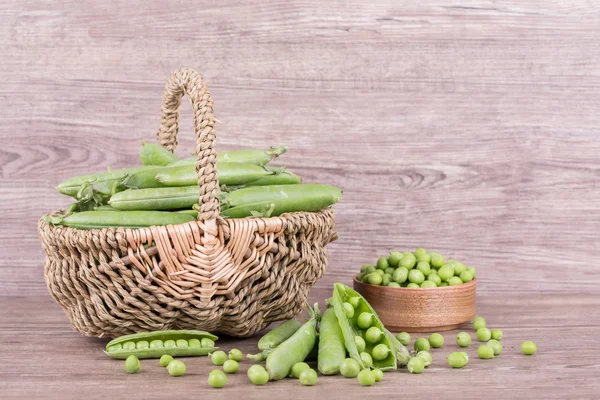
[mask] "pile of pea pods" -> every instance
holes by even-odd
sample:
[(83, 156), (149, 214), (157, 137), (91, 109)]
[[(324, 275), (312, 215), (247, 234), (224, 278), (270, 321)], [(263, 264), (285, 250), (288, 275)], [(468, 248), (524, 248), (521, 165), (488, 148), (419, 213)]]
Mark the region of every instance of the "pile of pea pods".
[[(412, 352), (407, 349), (411, 341), (410, 333), (402, 332), (395, 336), (386, 329), (374, 310), (360, 294), (344, 284), (336, 283), (331, 298), (327, 299), (327, 308), (322, 314), (317, 303), (308, 309), (311, 318), (303, 323), (294, 319), (285, 321), (258, 340), (258, 353), (246, 355), (246, 359), (257, 362), (248, 369), (247, 377), (254, 385), (264, 385), (269, 382), (289, 378), (298, 379), (302, 385), (309, 386), (317, 384), (319, 374), (310, 366), (315, 364), (322, 375), (341, 375), (347, 378), (356, 378), (361, 386), (371, 386), (382, 379), (385, 372), (403, 368), (414, 374), (420, 374), (434, 361), (430, 349), (443, 347), (445, 340), (441, 334), (433, 333), (427, 338), (415, 339)], [(229, 374), (236, 374), (239, 370), (243, 355), (239, 349), (233, 349), (226, 353), (215, 346), (216, 336), (205, 331), (163, 331), (129, 335), (115, 339), (107, 344), (106, 353), (113, 358), (125, 359), (124, 370), (128, 373), (140, 372), (140, 358), (159, 358), (159, 364), (167, 369), (170, 376), (183, 376), (186, 371), (186, 365), (175, 357), (208, 355), (214, 365), (223, 368), (211, 370), (206, 383), (215, 388), (225, 387)], [(503, 347), (500, 341), (504, 333), (498, 329), (489, 330), (485, 318), (477, 317), (473, 322), (477, 340), (483, 343), (476, 351), (480, 359), (490, 359), (502, 354)], [(468, 365), (469, 357), (465, 351), (450, 353), (446, 358), (448, 365), (455, 369)], [(462, 332), (456, 336), (456, 344), (461, 347), (469, 347), (472, 339), (470, 333)], [(520, 346), (524, 355), (532, 355), (538, 350), (534, 342), (526, 341)]]

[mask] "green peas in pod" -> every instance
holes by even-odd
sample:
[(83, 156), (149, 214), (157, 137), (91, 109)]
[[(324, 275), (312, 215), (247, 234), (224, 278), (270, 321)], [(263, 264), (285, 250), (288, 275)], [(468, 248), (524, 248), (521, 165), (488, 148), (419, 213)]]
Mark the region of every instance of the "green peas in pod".
[(359, 353), (364, 351), (366, 347), (366, 344), (365, 339), (359, 336), (355, 336), (354, 339), (357, 349), (357, 350)]
[(370, 328), (373, 323), (373, 314), (372, 314), (368, 312), (363, 312), (358, 316), (357, 323), (358, 327), (362, 329), (366, 329)]
[(383, 335), (383, 333), (378, 327), (372, 326), (366, 331), (365, 336), (365, 340), (370, 343), (374, 344), (378, 342), (380, 342), (379, 341)]
[(354, 315), (354, 308), (350, 303), (346, 302), (344, 302), (343, 305), (344, 310), (347, 318), (352, 318)]
[(396, 335), (397, 340), (403, 345), (406, 346), (410, 343), (411, 337), (409, 333), (407, 332), (401, 332)]
[(373, 364), (373, 359), (371, 355), (369, 353), (365, 352), (361, 352), (360, 355), (360, 357), (365, 368), (371, 368)]
[(379, 361), (385, 359), (389, 354), (391, 350), (390, 349), (387, 345), (383, 344), (378, 344), (373, 348), (372, 353), (372, 358)]

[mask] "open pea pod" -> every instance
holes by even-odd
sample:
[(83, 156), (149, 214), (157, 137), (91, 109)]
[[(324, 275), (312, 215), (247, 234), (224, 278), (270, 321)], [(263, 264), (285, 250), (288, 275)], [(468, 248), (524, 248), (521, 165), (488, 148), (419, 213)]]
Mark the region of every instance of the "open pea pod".
[(120, 359), (126, 359), (129, 355), (133, 355), (140, 359), (159, 358), (163, 355), (167, 354), (175, 357), (204, 356), (218, 348), (214, 346), (214, 342), (218, 337), (205, 331), (191, 330), (167, 330), (163, 331), (146, 332), (122, 336), (111, 341), (106, 346), (106, 354), (113, 358)]
[[(396, 345), (391, 342), (385, 328), (375, 311), (365, 299), (360, 294), (344, 284), (339, 283), (335, 283), (334, 286), (333, 296), (330, 300), (343, 333), (345, 345), (350, 357), (356, 360), (363, 369), (368, 367), (363, 361), (357, 348), (355, 338), (357, 336), (364, 338), (364, 331), (358, 325), (357, 321), (360, 314), (365, 313), (369, 313), (373, 316), (371, 326), (379, 328), (383, 333), (381, 339), (376, 343), (367, 343), (364, 351), (371, 355), (374, 347), (378, 344), (385, 344), (390, 350), (386, 357), (381, 360), (377, 360), (373, 359), (373, 368), (377, 368), (384, 371), (397, 369), (396, 350)], [(344, 303), (350, 303), (354, 310), (351, 317), (348, 317), (344, 308)], [(354, 300), (348, 301), (351, 298), (357, 298)]]

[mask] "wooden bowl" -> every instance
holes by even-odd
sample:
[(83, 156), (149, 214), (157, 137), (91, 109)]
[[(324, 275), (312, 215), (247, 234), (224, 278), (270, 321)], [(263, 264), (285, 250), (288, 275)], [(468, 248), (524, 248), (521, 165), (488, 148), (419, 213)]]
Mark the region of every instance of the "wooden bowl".
[(462, 285), (432, 288), (397, 288), (367, 284), (355, 279), (353, 285), (355, 290), (365, 298), (375, 310), (383, 323), (392, 332), (430, 332), (456, 329), (476, 316), (476, 279)]

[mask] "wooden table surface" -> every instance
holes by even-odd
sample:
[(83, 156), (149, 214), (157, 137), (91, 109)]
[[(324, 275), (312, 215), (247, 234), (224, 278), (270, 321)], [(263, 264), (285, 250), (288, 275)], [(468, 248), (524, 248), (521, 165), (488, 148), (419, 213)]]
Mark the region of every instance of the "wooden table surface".
[[(226, 1), (39, 1), (4, 0), (0, 5), (0, 140), (0, 381), (1, 398), (128, 398), (230, 396), (249, 398), (385, 397), (540, 398), (596, 398), (600, 385), (595, 333), (600, 326), (600, 257), (600, 5), (597, 1), (387, 0)], [(141, 141), (152, 141), (158, 126), (164, 81), (179, 66), (194, 67), (203, 74), (215, 99), (219, 150), (285, 144), (291, 149), (280, 161), (309, 181), (334, 183), (344, 188), (344, 199), (335, 208), (340, 239), (329, 247), (329, 267), (311, 293), (311, 301), (324, 301), (336, 280), (348, 283), (359, 266), (392, 249), (434, 249), (478, 268), (478, 312), (506, 333), (504, 354), (491, 361), (478, 360), (472, 345), (470, 366), (462, 370), (450, 370), (443, 359), (454, 348), (454, 332), (445, 334), (448, 345), (433, 352), (435, 363), (424, 374), (390, 373), (375, 388), (358, 388), (356, 381), (332, 377), (320, 378), (317, 387), (305, 388), (290, 380), (259, 388), (248, 385), (243, 370), (219, 393), (206, 388), (207, 358), (189, 360), (189, 375), (173, 380), (152, 363), (144, 363), (143, 374), (128, 376), (102, 353), (104, 341), (78, 336), (47, 292), (43, 276), (43, 255), (35, 229), (38, 218), (69, 203), (52, 188), (67, 176), (136, 164)], [(191, 112), (184, 101), (177, 154), (192, 152)], [(519, 355), (519, 344), (528, 338), (537, 342), (540, 352), (531, 358)], [(253, 351), (256, 337), (241, 341), (223, 340), (223, 346)]]

